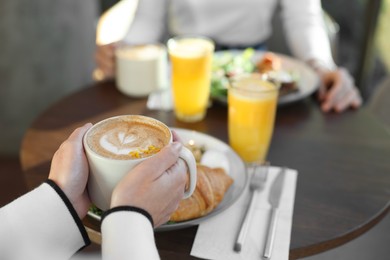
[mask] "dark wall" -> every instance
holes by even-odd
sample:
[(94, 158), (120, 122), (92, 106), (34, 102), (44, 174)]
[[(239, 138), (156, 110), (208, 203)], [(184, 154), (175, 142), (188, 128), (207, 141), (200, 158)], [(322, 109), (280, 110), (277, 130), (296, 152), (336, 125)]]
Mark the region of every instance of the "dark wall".
[[(323, 0), (322, 3), (323, 7), (336, 21), (340, 25), (339, 58), (339, 64), (349, 69), (352, 74), (360, 85), (361, 90), (365, 99), (368, 100), (381, 82), (389, 73), (380, 55), (375, 47), (375, 33), (368, 40), (372, 42), (372, 47), (368, 55), (369, 59), (364, 62), (367, 67), (367, 71), (361, 71), (363, 65), (360, 63), (363, 53), (363, 48), (366, 34), (367, 20), (367, 13), (374, 14), (373, 7), (371, 0)], [(382, 3), (382, 9), (384, 6)], [(364, 78), (361, 78), (363, 74)]]
[(51, 104), (66, 95), (85, 86), (92, 81), (92, 71), (94, 67), (93, 55), (95, 46), (95, 26), (97, 18), (97, 0), (0, 0), (0, 154), (18, 154), (20, 143), (26, 129), (39, 114)]

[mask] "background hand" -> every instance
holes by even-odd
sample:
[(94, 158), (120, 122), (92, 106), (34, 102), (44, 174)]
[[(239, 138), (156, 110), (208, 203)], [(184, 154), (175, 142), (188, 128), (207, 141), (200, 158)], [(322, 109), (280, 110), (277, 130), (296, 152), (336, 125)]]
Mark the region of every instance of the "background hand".
[(85, 133), (92, 125), (90, 122), (82, 127), (76, 129), (69, 137), (66, 141), (64, 141), (54, 155), (52, 161), (49, 175), (49, 179), (53, 180), (62, 190), (65, 193), (75, 209), (80, 219), (84, 218), (91, 203), (88, 194), (86, 187), (88, 178), (89, 169), (87, 159), (85, 155), (82, 141)]
[(130, 173), (125, 176), (115, 188), (111, 200), (111, 207), (122, 206), (133, 206), (141, 208), (147, 211), (152, 216), (155, 227), (159, 226), (167, 222), (170, 216), (177, 208), (180, 201), (183, 197), (187, 178), (187, 171), (185, 162), (179, 158), (179, 153), (183, 145), (178, 142), (174, 142), (165, 147), (158, 153), (154, 156), (146, 160), (133, 169)]
[(341, 112), (349, 108), (349, 107), (356, 108), (360, 107), (362, 103), (362, 99), (352, 77), (346, 69), (342, 68), (337, 69), (332, 71), (321, 72), (321, 78), (323, 83), (320, 87), (318, 95), (319, 99), (321, 103), (321, 108), (324, 112), (328, 112), (332, 110), (337, 112)]
[(96, 73), (95, 77), (99, 80), (109, 79), (113, 79), (115, 76), (115, 50), (117, 46), (118, 42), (116, 42), (104, 45), (96, 45), (95, 58), (97, 68), (95, 73)]

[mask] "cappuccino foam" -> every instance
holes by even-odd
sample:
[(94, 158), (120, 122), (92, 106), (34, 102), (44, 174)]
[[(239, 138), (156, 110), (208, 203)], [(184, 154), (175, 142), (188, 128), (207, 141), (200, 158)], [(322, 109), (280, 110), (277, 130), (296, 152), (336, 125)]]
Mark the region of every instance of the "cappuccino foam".
[(162, 55), (163, 49), (157, 45), (142, 45), (138, 46), (128, 46), (120, 48), (117, 51), (117, 55), (118, 55), (123, 58), (139, 60), (144, 60), (155, 59), (161, 55)]
[(138, 117), (131, 117), (133, 118), (128, 120), (125, 118), (114, 118), (101, 123), (92, 129), (87, 136), (87, 144), (94, 152), (104, 157), (115, 159), (133, 159), (146, 157), (157, 152), (170, 142), (170, 133), (169, 129), (154, 122), (143, 119), (138, 120)]

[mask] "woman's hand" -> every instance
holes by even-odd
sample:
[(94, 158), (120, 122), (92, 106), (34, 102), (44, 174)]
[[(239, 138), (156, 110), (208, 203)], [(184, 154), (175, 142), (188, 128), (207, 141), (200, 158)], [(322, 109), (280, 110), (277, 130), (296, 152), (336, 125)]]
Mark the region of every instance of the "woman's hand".
[(116, 42), (104, 45), (97, 45), (96, 47), (95, 56), (96, 66), (95, 75), (94, 75), (97, 80), (113, 79), (115, 76), (115, 50), (117, 46), (118, 42)]
[(165, 223), (169, 220), (171, 214), (177, 209), (178, 205), (184, 194), (187, 177), (187, 170), (185, 162), (179, 158), (179, 153), (182, 148), (182, 143), (175, 141), (165, 147), (155, 155), (141, 163), (128, 173), (115, 188), (111, 200), (111, 207), (122, 206), (133, 206), (141, 208), (145, 210), (152, 216), (155, 227), (159, 226)]
[(87, 159), (84, 151), (82, 139), (85, 133), (93, 124), (89, 123), (76, 129), (69, 137), (66, 141), (64, 141), (54, 155), (52, 161), (49, 175), (49, 179), (53, 180), (63, 191), (70, 201), (75, 209), (80, 219), (84, 218), (91, 203), (86, 189), (89, 171)]
[(352, 77), (346, 69), (342, 68), (337, 69), (332, 71), (326, 71), (320, 72), (320, 76), (323, 84), (319, 87), (318, 97), (321, 103), (321, 108), (323, 112), (328, 112), (333, 110), (340, 113), (350, 107), (355, 109), (361, 106), (362, 102), (362, 99)]

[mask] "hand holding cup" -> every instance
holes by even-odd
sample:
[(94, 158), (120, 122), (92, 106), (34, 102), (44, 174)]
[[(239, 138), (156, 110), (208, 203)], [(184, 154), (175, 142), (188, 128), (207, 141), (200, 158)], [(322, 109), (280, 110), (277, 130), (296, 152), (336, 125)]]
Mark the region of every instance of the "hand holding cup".
[[(196, 185), (196, 163), (194, 157), (190, 151), (185, 147), (177, 148), (175, 143), (172, 148), (173, 136), (171, 131), (166, 125), (159, 121), (152, 118), (138, 115), (123, 115), (125, 116), (111, 117), (96, 124), (84, 135), (84, 145), (90, 168), (90, 175), (88, 183), (89, 194), (92, 201), (97, 207), (103, 210), (107, 210), (112, 206), (112, 202), (117, 205), (119, 202), (111, 200), (111, 196), (116, 186), (125, 178), (138, 178), (140, 169), (145, 169), (144, 175), (151, 173), (152, 162), (160, 164), (153, 174), (158, 174), (176, 172), (177, 170), (171, 153), (179, 152), (179, 157), (185, 161), (188, 167), (189, 181), (188, 188), (184, 193), (183, 199), (192, 195)], [(133, 170), (139, 173), (135, 176), (126, 176), (133, 174)], [(164, 184), (166, 179), (165, 177), (158, 182)], [(147, 184), (145, 187), (154, 187), (156, 186)], [(151, 180), (154, 178), (147, 175), (147, 179)], [(142, 192), (151, 192), (146, 189)], [(162, 163), (165, 159), (167, 162)]]

